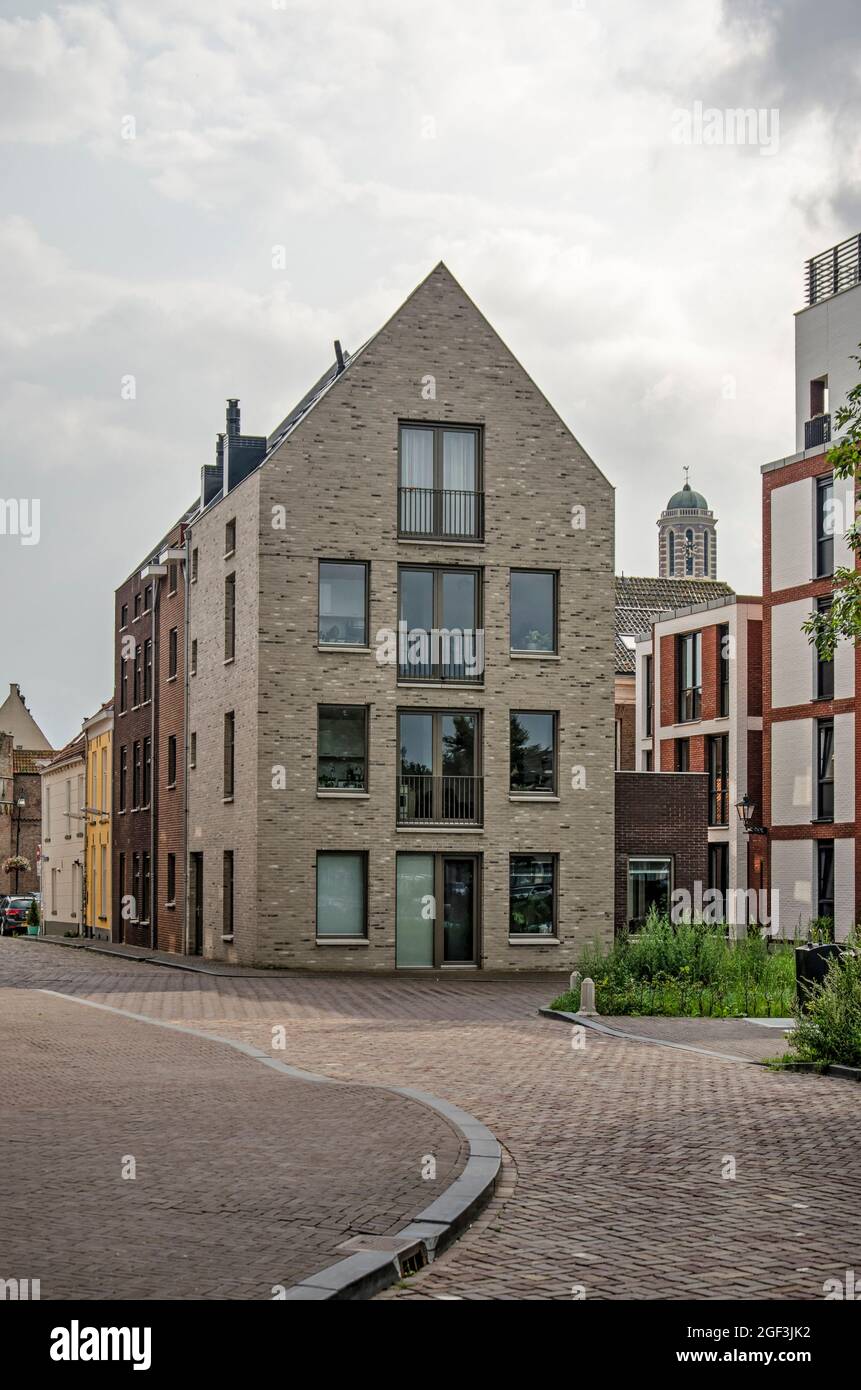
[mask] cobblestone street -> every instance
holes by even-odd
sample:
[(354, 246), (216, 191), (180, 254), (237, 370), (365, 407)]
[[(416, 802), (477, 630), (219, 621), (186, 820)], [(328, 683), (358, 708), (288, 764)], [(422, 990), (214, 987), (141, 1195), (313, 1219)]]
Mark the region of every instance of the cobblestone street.
[[(572, 1048), (571, 1029), (536, 1013), (557, 991), (551, 979), (483, 981), (287, 976), (232, 978), (181, 971), (35, 942), (0, 942), (0, 1030), (2, 1034), (2, 1274), (42, 1279), (42, 1297), (271, 1297), (272, 1285), (296, 1281), (342, 1257), (337, 1245), (359, 1231), (396, 1231), (452, 1181), (465, 1157), (456, 1131), (428, 1107), (373, 1088), (375, 1083), (419, 1088), (461, 1106), (489, 1127), (506, 1150), (502, 1180), (490, 1206), (446, 1254), (381, 1298), (536, 1299), (622, 1299), (822, 1298), (824, 1281), (861, 1266), (861, 1215), (852, 1194), (861, 1179), (860, 1088), (824, 1077), (772, 1073), (746, 1062), (588, 1033), (584, 1049)], [(286, 1063), (361, 1086), (345, 1088), (299, 1082), (221, 1045), (63, 1000), (38, 991), (47, 989), (270, 1049), (274, 1027), (286, 1030)], [(711, 1024), (705, 1046), (734, 1055), (741, 1029)], [(421, 1179), (421, 1158), (431, 1152), (438, 1158), (436, 1182)], [(137, 1158), (136, 1181), (121, 1179), (123, 1155)], [(781, 1034), (767, 1037), (764, 1051), (781, 1051)]]

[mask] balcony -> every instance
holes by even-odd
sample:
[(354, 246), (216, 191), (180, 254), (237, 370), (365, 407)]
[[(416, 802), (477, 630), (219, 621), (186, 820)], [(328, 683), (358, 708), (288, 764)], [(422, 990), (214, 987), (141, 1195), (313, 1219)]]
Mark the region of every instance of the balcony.
[(861, 235), (854, 235), (806, 262), (806, 296), (808, 307), (856, 285), (861, 279)]
[(400, 537), (410, 539), (431, 539), (449, 541), (481, 541), (484, 534), (484, 498), (483, 493), (415, 487), (398, 487), (398, 533)]
[(439, 776), (420, 774), (403, 774), (397, 778), (397, 825), (402, 826), (481, 827), (483, 823), (483, 778), (463, 775)]
[(804, 430), (805, 442), (804, 446), (806, 450), (819, 447), (830, 442), (831, 436), (831, 414), (823, 414), (805, 422)]

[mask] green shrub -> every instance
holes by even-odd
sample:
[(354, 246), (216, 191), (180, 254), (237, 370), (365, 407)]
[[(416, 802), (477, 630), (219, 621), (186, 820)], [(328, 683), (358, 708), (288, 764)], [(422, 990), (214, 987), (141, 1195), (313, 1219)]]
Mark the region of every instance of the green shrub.
[(822, 1064), (834, 1064), (861, 1067), (861, 951), (848, 950), (830, 961), (827, 975), (822, 983), (814, 985), (808, 997), (804, 1011), (795, 1008), (796, 1025), (790, 1041), (792, 1059)]
[[(621, 935), (608, 953), (596, 943), (584, 948), (575, 966), (582, 976), (595, 980), (597, 1012), (607, 1015), (726, 1016), (785, 1016), (791, 1013), (795, 997), (794, 955), (790, 944), (771, 944), (758, 934), (728, 941), (723, 926), (693, 922), (674, 924), (652, 912), (639, 933)], [(568, 992), (552, 1005), (569, 1012), (579, 1008), (579, 991)]]

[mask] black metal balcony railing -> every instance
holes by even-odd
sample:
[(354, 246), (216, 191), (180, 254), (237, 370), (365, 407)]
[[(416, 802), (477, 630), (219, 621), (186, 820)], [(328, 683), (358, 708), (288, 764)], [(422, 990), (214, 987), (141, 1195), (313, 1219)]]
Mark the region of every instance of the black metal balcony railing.
[(807, 305), (810, 306), (858, 283), (861, 278), (861, 234), (853, 236), (806, 261), (806, 283)]
[(805, 422), (805, 449), (811, 449), (830, 442), (831, 436), (831, 414), (823, 414)]
[(454, 540), (479, 540), (483, 538), (484, 524), (484, 497), (482, 493), (411, 487), (399, 487), (399, 535), (406, 537)]
[(397, 824), (402, 825), (479, 826), (483, 824), (483, 777), (454, 775), (437, 777), (423, 774), (404, 774), (397, 778)]
[(484, 677), (484, 629), (452, 629), (410, 630), (401, 625), (403, 629), (399, 636), (398, 679), (402, 682), (452, 682), (460, 684), (482, 684)]

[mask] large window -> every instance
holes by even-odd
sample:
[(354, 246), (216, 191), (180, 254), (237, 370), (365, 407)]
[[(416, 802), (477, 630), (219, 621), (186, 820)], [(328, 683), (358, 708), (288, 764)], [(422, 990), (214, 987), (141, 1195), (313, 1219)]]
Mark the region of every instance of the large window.
[(401, 566), (399, 570), (399, 605), (398, 670), (401, 681), (432, 681), (479, 682), (484, 678), (484, 633), (480, 626), (480, 571), (476, 569)]
[(168, 679), (176, 678), (178, 670), (178, 629), (175, 627), (170, 629), (169, 633), (168, 648)]
[[(816, 698), (830, 701), (834, 696), (834, 664), (833, 657), (825, 660), (816, 652)], [(829, 596), (817, 600), (816, 608), (818, 613), (826, 614), (831, 610), (832, 600)]]
[(816, 479), (816, 577), (830, 576), (833, 572), (834, 550), (833, 483), (833, 478), (830, 476)]
[(169, 735), (167, 743), (167, 784), (169, 788), (175, 786), (177, 778), (177, 739), (176, 735)]
[(235, 753), (235, 713), (231, 711), (224, 714), (223, 745), (223, 799), (232, 799), (234, 792)]
[(553, 712), (512, 711), (510, 718), (510, 792), (554, 795), (556, 790), (556, 716)]
[(817, 844), (817, 915), (821, 917), (830, 917), (833, 921), (834, 913), (834, 840), (819, 840)]
[(832, 719), (822, 719), (817, 721), (817, 782), (816, 815), (817, 820), (833, 821), (834, 815), (834, 723)]
[(318, 641), (322, 645), (366, 646), (368, 639), (368, 567), (365, 563), (321, 561), (319, 567)]
[(361, 852), (319, 851), (317, 858), (316, 933), (318, 938), (362, 938), (366, 937), (367, 855)]
[(557, 649), (556, 623), (557, 575), (551, 571), (511, 570), (511, 592), (510, 643), (512, 652), (556, 653)]
[(555, 936), (557, 911), (556, 896), (557, 858), (551, 854), (516, 854), (510, 856), (509, 887), (509, 936)]
[(320, 706), (318, 712), (318, 789), (325, 790), (367, 791), (367, 743), (368, 713), (366, 706)]
[(461, 539), (480, 539), (483, 533), (482, 498), (480, 484), (480, 452), (481, 434), (479, 429), (402, 423), (399, 433), (399, 531), (401, 535)]
[(677, 638), (677, 658), (678, 722), (685, 722), (699, 719), (701, 715), (701, 632), (680, 634)]
[(399, 765), (397, 815), (399, 824), (481, 825), (483, 816), (483, 779), (480, 775), (480, 715), (474, 711), (401, 711), (399, 715)]
[(709, 810), (709, 824), (719, 826), (727, 825), (729, 821), (728, 734), (710, 736), (708, 740)]
[(663, 916), (668, 914), (672, 887), (672, 860), (668, 857), (655, 858), (635, 857), (628, 860), (628, 925), (632, 930), (641, 927), (652, 910)]
[(128, 751), (127, 746), (123, 745), (120, 749), (119, 760), (119, 812), (125, 812), (127, 805), (127, 782), (128, 760)]

